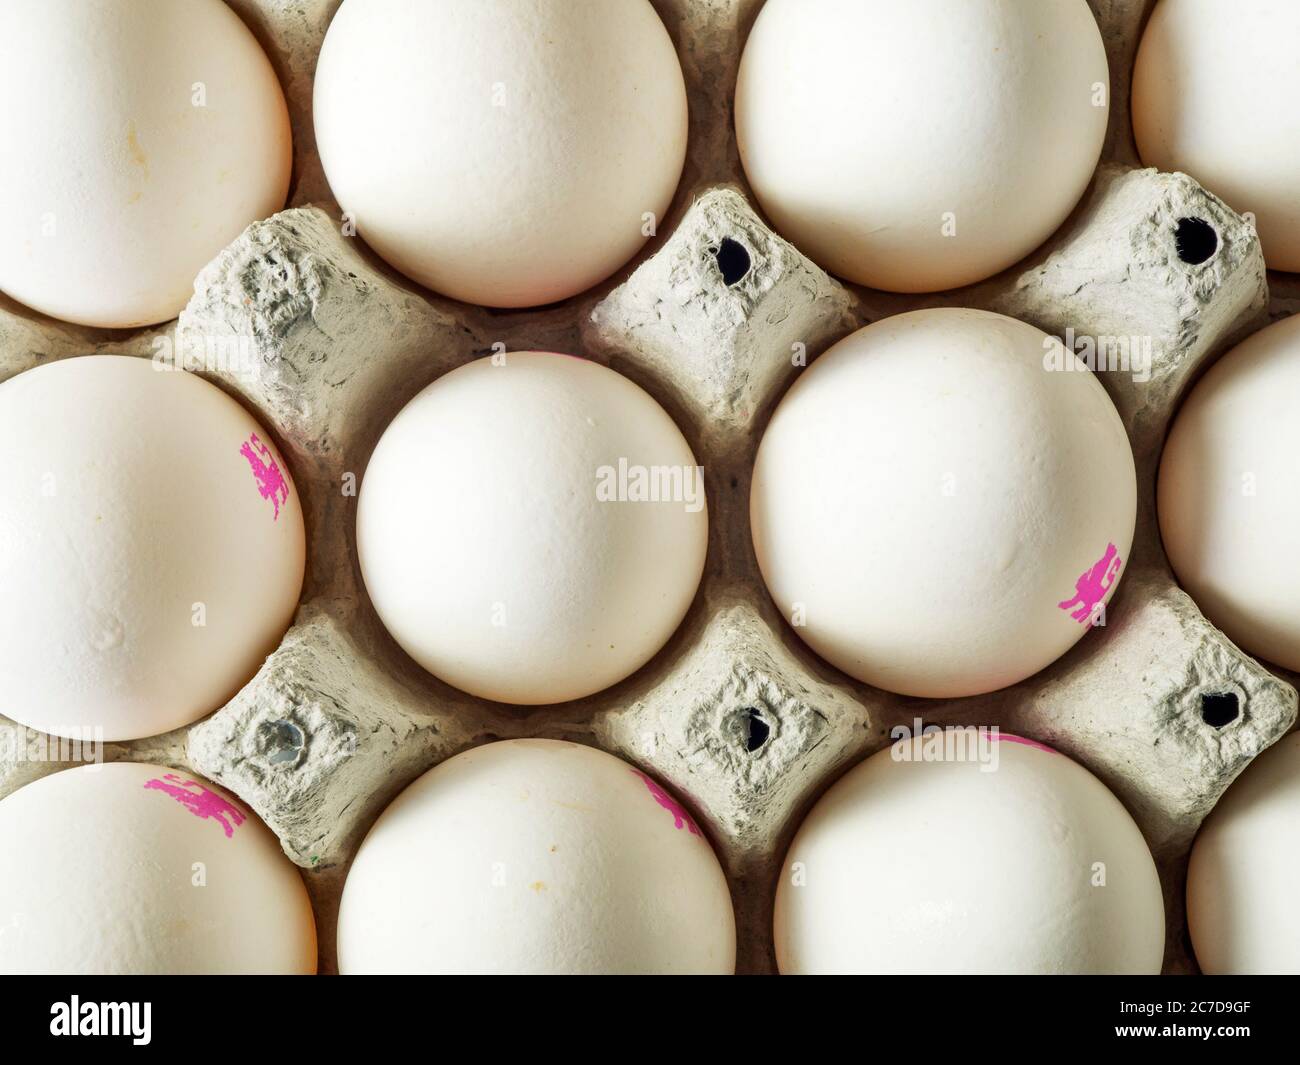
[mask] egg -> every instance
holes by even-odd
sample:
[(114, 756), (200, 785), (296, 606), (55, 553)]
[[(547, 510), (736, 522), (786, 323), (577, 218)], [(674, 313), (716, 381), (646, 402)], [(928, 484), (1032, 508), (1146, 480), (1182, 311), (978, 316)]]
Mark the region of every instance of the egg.
[(1157, 495), (1159, 521), (1166, 552), (1179, 581), (1210, 620), (1246, 651), (1292, 670), (1300, 669), (1300, 568), (1296, 565), (1295, 532), (1300, 523), (1300, 436), (1292, 401), (1300, 387), (1300, 318), (1289, 318), (1263, 329), (1219, 359), (1192, 390), (1175, 419), (1161, 459)]
[(7, 859), (0, 867), (0, 971), (7, 974), (170, 975), (211, 974), (315, 974), (317, 955), (314, 919), (304, 884), (271, 832), (223, 790), (186, 772), (155, 765), (114, 763), (83, 766), (41, 778), (0, 801), (0, 851)]
[(1134, 461), (1120, 417), (1096, 377), (1054, 338), (1020, 321), (979, 310), (935, 309), (899, 315), (868, 326), (836, 345), (802, 373), (775, 411), (757, 452), (751, 492), (751, 526), (758, 563), (769, 591), (796, 633), (826, 660), (859, 680), (908, 696), (957, 697), (992, 691), (1020, 681), (1053, 662), (1103, 618), (1128, 560), (1137, 509)]
[(663, 219), (684, 168), (688, 120), (684, 79), (671, 38), (647, 0), (346, 0), (330, 25), (317, 68), (314, 103), (316, 137), (327, 178), (349, 224), (393, 267), (422, 285), (460, 300), (497, 307), (535, 306), (565, 299), (604, 281), (635, 255)]
[(1188, 920), (1196, 959), (1206, 974), (1300, 974), (1300, 913), (1295, 906), (1296, 886), (1300, 878), (1300, 734), (1290, 733), (1258, 757), (1231, 786), (1202, 826), (1193, 846), (1188, 871), (1186, 895)]
[(174, 319), (189, 299), (196, 274), (251, 223), (278, 211), (285, 201), (291, 172), (291, 137), (285, 100), (267, 57), (243, 22), (220, 0), (45, 0), (0, 5), (0, 98), (23, 103), (0, 109), (0, 141), (7, 156), (0, 170), (0, 200), (5, 210), (5, 238), (0, 243), (0, 290), (38, 312), (75, 323), (112, 328), (135, 327)]
[(735, 924), (727, 882), (707, 839), (682, 805), (654, 779), (612, 755), (574, 743), (546, 740), (512, 740), (493, 743), (455, 756), (416, 780), (385, 810), (363, 842), (345, 883), (338, 920), (339, 965), (341, 973), (536, 974), (725, 974), (735, 971)]
[(89, 356), (44, 364), (0, 384), (0, 637), (0, 713), (46, 733), (83, 737), (89, 729), (107, 740), (129, 740), (179, 728), (217, 709), (248, 681), (282, 636), (295, 610), (304, 575), (305, 547), (303, 516), (287, 467), (268, 434), (237, 402), (193, 374), (122, 356)]
[(1300, 97), (1300, 67), (1295, 58), (1295, 43), (1300, 37), (1300, 5), (1274, 0), (1237, 0), (1227, 5), (1218, 0), (1161, 0), (1153, 10), (1141, 40), (1134, 69), (1131, 105), (1134, 136), (1144, 165), (1187, 173), (1236, 210), (1253, 214), (1268, 267), (1278, 270), (1300, 272), (1300, 114), (1290, 103)]
[(679, 625), (700, 583), (707, 546), (707, 512), (702, 471), (673, 420), (651, 397), (628, 379), (591, 361), (551, 353), (523, 352), (471, 362), (441, 377), (412, 400), (384, 432), (364, 474), (357, 516), (358, 552), (366, 589), (387, 630), (418, 663), (453, 686), (480, 697), (515, 704), (557, 703), (598, 692), (636, 671), (660, 649)]
[(735, 97), (736, 133), (745, 174), (763, 209), (781, 234), (828, 270), (852, 282), (897, 292), (931, 292), (971, 284), (1011, 266), (1043, 243), (1071, 212), (1091, 180), (1102, 148), (1109, 112), (1108, 66), (1100, 32), (1085, 0), (793, 0), (766, 0), (744, 48)]
[(1142, 835), (1120, 802), (1087, 769), (1045, 746), (1002, 732), (929, 734), (904, 739), (868, 758), (833, 785), (801, 823), (786, 857), (776, 895), (774, 927), (778, 966), (781, 974), (1042, 974), (1159, 973), (1163, 956), (1164, 908), (1157, 870)]

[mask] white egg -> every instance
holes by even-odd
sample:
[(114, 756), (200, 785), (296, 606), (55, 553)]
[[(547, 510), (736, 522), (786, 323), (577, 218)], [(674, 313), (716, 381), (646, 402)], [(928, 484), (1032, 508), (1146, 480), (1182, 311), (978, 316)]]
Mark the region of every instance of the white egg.
[(959, 742), (940, 734), (901, 741), (867, 759), (832, 786), (802, 823), (790, 847), (776, 891), (775, 926), (777, 964), (782, 974), (1051, 973), (1159, 973), (1163, 956), (1164, 908), (1157, 870), (1140, 831), (1118, 800), (1090, 772), (1050, 748), (1002, 733), (974, 742), (970, 732)]
[(653, 779), (608, 753), (576, 744), (543, 739), (497, 742), (457, 755), (415, 781), (387, 808), (366, 837), (349, 872), (340, 907), (338, 929), (339, 968), (342, 973), (725, 974), (735, 971), (735, 926), (727, 881), (709, 844), (685, 809)]
[(1300, 911), (1296, 906), (1296, 892), (1300, 877), (1300, 734), (1292, 733), (1261, 754), (1228, 790), (1201, 828), (1192, 850), (1187, 879), (1187, 915), (1196, 958), (1206, 974), (1300, 974)]
[(485, 358), (456, 369), (422, 391), (387, 428), (370, 461), (361, 490), (357, 525), (358, 551), (367, 591), (388, 631), (417, 662), (450, 684), (484, 698), (519, 704), (557, 703), (600, 691), (634, 672), (659, 650), (682, 621), (700, 581), (707, 547), (707, 519), (702, 472), (674, 421), (650, 396), (626, 378), (593, 362), (555, 353), (509, 353), (503, 366)]
[(688, 119), (684, 80), (672, 42), (648, 0), (347, 0), (333, 18), (316, 73), (314, 110), (318, 146), (332, 191), (367, 243), (396, 269), (431, 289), (471, 303), (504, 307), (534, 306), (560, 300), (590, 288), (622, 267), (655, 231), (672, 199), (684, 165)]
[(1157, 496), (1160, 527), (1168, 557), (1178, 579), (1209, 619), (1244, 650), (1289, 669), (1300, 669), (1300, 567), (1296, 563), (1296, 531), (1300, 526), (1300, 424), (1295, 417), (1294, 399), (1300, 389), (1300, 319), (1289, 318), (1259, 331), (1218, 360), (1196, 385), (1178, 413), (1162, 454)]
[(1094, 375), (1054, 338), (1020, 321), (978, 310), (942, 309), (902, 314), (868, 326), (836, 345), (804, 372), (779, 405), (759, 447), (751, 493), (751, 525), (759, 566), (771, 594), (796, 633), (823, 657), (852, 676), (892, 692), (931, 697), (959, 697), (999, 689), (1030, 676), (1064, 654), (1102, 615), (1128, 559), (1137, 509), (1134, 460), (1119, 415)]
[(1300, 38), (1300, 5), (1288, 0), (1177, 0), (1161, 0), (1149, 18), (1137, 55), (1131, 99), (1134, 134), (1143, 163), (1163, 170), (1185, 172), (1240, 212), (1252, 212), (1269, 268), (1300, 272), (1300, 110), (1293, 105), (1300, 96), (1300, 64), (1296, 60), (1296, 43)]
[(973, 283), (1010, 266), (1038, 247), (1063, 222), (1085, 191), (1097, 164), (1108, 120), (1108, 67), (1100, 32), (1085, 0), (767, 0), (745, 45), (736, 93), (736, 131), (745, 172), (761, 205), (778, 230), (826, 269), (853, 282), (898, 292), (938, 291)]
[(0, 4), (0, 98), (12, 103), (0, 110), (0, 141), (6, 155), (0, 169), (0, 203), (4, 203), (5, 235), (0, 244), (0, 290), (43, 314), (93, 326), (126, 328), (174, 319), (189, 299), (196, 274), (248, 225), (279, 210), (285, 201), (291, 172), (291, 139), (285, 99), (267, 58), (245, 24), (220, 0), (42, 0)]
[(189, 773), (154, 765), (113, 763), (61, 771), (21, 788), (0, 802), (0, 970), (7, 974), (314, 974), (317, 954), (314, 919), (304, 884), (271, 832), (226, 793)]
[(46, 364), (0, 384), (0, 648), (0, 712), (28, 726), (63, 736), (99, 729), (104, 740), (122, 740), (154, 735), (190, 723), (218, 708), (249, 680), (279, 641), (295, 610), (305, 571), (304, 518), (286, 466), (264, 429), (233, 399), (193, 374), (159, 368), (149, 360), (116, 356), (91, 356)]

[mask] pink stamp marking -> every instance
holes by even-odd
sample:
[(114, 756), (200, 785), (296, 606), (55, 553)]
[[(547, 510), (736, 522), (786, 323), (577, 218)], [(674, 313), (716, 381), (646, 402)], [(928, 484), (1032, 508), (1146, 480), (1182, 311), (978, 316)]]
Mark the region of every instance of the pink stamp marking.
[(680, 830), (685, 826), (692, 835), (701, 836), (700, 830), (684, 807), (653, 779), (637, 770), (631, 770), (635, 775), (641, 778), (657, 803), (674, 816), (676, 829)]
[(1060, 754), (1056, 750), (1046, 745), (1027, 738), (999, 731), (994, 738), (1000, 742), (1010, 742), (1026, 746), (1051, 754)]
[(258, 485), (259, 492), (262, 498), (272, 500), (274, 507), (274, 520), (278, 520), (281, 506), (288, 501), (289, 487), (268, 446), (261, 441), (257, 434), (252, 434), (247, 441), (241, 446), (240, 453), (248, 461)]
[(143, 786), (147, 789), (158, 790), (172, 797), (201, 819), (214, 819), (222, 828), (227, 838), (233, 838), (234, 830), (246, 820), (246, 815), (222, 796), (206, 788), (197, 782), (169, 773), (162, 778), (150, 780)]
[(1115, 582), (1122, 564), (1114, 544), (1108, 544), (1105, 554), (1088, 570), (1081, 574), (1076, 583), (1074, 596), (1058, 604), (1059, 608), (1071, 612), (1071, 617), (1083, 624), (1089, 619)]

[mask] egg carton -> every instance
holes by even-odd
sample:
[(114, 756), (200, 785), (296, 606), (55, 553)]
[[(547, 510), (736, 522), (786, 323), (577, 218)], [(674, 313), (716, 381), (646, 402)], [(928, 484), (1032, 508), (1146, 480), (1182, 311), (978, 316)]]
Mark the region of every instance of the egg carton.
[[(306, 514), (310, 551), (301, 607), (282, 643), (243, 690), (205, 721), (160, 737), (103, 746), (103, 758), (157, 762), (203, 774), (233, 791), (268, 824), (303, 874), (317, 911), (323, 972), (335, 972), (334, 927), (343, 879), (363, 835), (389, 801), (419, 774), (462, 749), (499, 738), (542, 736), (590, 743), (623, 757), (673, 786), (706, 828), (731, 882), (738, 924), (738, 972), (775, 972), (770, 913), (783, 851), (804, 812), (842, 771), (917, 723), (995, 725), (1065, 751), (1105, 781), (1132, 812), (1155, 856), (1166, 896), (1166, 972), (1195, 971), (1181, 900), (1188, 852), (1200, 822), (1250, 760), (1294, 726), (1298, 704), (1292, 676), (1253, 661), (1210, 624), (1175, 583), (1161, 547), (1153, 506), (1159, 450), (1177, 401), (1199, 368), (1239, 338), (1300, 308), (1297, 278), (1266, 273), (1254, 227), (1188, 177), (1140, 168), (1127, 119), (1128, 79), (1149, 0), (1091, 0), (1110, 55), (1113, 101), (1103, 160), (1085, 199), (1050, 242), (1018, 266), (980, 285), (941, 295), (897, 296), (839, 284), (768, 227), (747, 195), (732, 128), (731, 99), (742, 46), (762, 0), (653, 0), (677, 46), (691, 95), (691, 139), (685, 174), (672, 210), (640, 259), (598, 290), (547, 309), (504, 313), (457, 304), (416, 288), (372, 255), (341, 221), (315, 151), (310, 105), (314, 63), (338, 0), (230, 0), (271, 56), (289, 100), (296, 146), (291, 208), (252, 226), (202, 272), (179, 323), (131, 334), (107, 333), (49, 321), (0, 298), (0, 380), (50, 360), (95, 352), (236, 359), (203, 375), (244, 401), (273, 433), (290, 463)], [(1139, 474), (1139, 513), (1130, 563), (1102, 624), (1048, 669), (1009, 689), (973, 698), (940, 702), (890, 695), (850, 679), (811, 654), (778, 615), (761, 582), (749, 536), (748, 497), (754, 454), (769, 413), (802, 364), (856, 328), (886, 315), (932, 306), (972, 306), (1014, 315), (1058, 336), (1133, 338), (1151, 347), (1151, 372), (1099, 372), (1129, 431)], [(447, 370), (492, 352), (534, 349), (584, 354), (634, 379), (672, 414), (705, 467), (711, 519), (708, 564), (698, 596), (678, 632), (650, 663), (611, 690), (555, 707), (517, 708), (481, 701), (449, 687), (416, 666), (385, 631), (363, 590), (354, 540), (356, 491), (378, 437), (406, 401)], [(0, 796), (69, 762), (6, 720), (11, 741), (0, 749)]]

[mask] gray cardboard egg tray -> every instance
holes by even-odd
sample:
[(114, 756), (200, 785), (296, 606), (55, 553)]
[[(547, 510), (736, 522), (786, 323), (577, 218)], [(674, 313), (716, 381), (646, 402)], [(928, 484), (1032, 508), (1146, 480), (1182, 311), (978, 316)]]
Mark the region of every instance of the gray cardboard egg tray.
[[(1128, 124), (1128, 81), (1147, 0), (1091, 0), (1110, 53), (1113, 102), (1103, 162), (1084, 201), (1049, 243), (1016, 267), (976, 287), (933, 296), (897, 296), (842, 286), (767, 227), (747, 193), (731, 124), (731, 99), (741, 48), (762, 0), (653, 0), (676, 42), (691, 93), (691, 145), (677, 201), (641, 257), (599, 289), (551, 308), (504, 314), (445, 301), (400, 278), (344, 229), (315, 152), (310, 107), (314, 61), (338, 0), (231, 0), (270, 53), (290, 101), (297, 153), (291, 208), (251, 227), (203, 271), (179, 323), (133, 334), (96, 332), (44, 319), (0, 297), (0, 380), (54, 359), (97, 352), (242, 349), (252, 365), (203, 375), (243, 400), (276, 435), (305, 504), (310, 552), (300, 611), (280, 647), (228, 705), (189, 728), (137, 742), (105, 744), (102, 757), (182, 766), (224, 784), (261, 816), (302, 871), (316, 907), (323, 973), (335, 971), (334, 926), (344, 875), (366, 830), (399, 790), (438, 761), (496, 738), (544, 736), (595, 744), (651, 772), (683, 795), (707, 829), (731, 882), (738, 923), (738, 972), (774, 972), (771, 903), (784, 849), (805, 810), (845, 768), (886, 745), (895, 725), (990, 724), (1052, 745), (1086, 765), (1113, 789), (1140, 824), (1161, 871), (1168, 918), (1166, 972), (1195, 972), (1181, 901), (1188, 849), (1203, 818), (1249, 761), (1293, 726), (1298, 708), (1294, 677), (1256, 663), (1208, 623), (1171, 577), (1154, 518), (1154, 485), (1161, 445), (1176, 403), (1197, 370), (1240, 338), (1300, 308), (1300, 277), (1266, 273), (1254, 227), (1188, 177), (1140, 168)], [(1154, 354), (1150, 373), (1109, 371), (1098, 374), (1125, 420), (1137, 458), (1140, 503), (1132, 559), (1105, 621), (1052, 667), (1008, 690), (947, 703), (899, 697), (856, 683), (810, 654), (774, 608), (759, 577), (749, 535), (748, 494), (754, 451), (773, 406), (798, 372), (796, 353), (814, 356), (864, 323), (928, 306), (976, 306), (1014, 315), (1056, 335), (1139, 338)], [(417, 667), (384, 631), (363, 590), (354, 545), (355, 492), (377, 439), (396, 412), (431, 380), (496, 346), (581, 353), (617, 369), (647, 389), (675, 417), (707, 471), (711, 546), (701, 590), (680, 630), (646, 667), (610, 690), (561, 706), (524, 709), (482, 702), (447, 686)], [(65, 765), (10, 742), (0, 759), (0, 796)], [(1181, 254), (1176, 235), (1185, 218), (1213, 228), (1213, 254)]]

